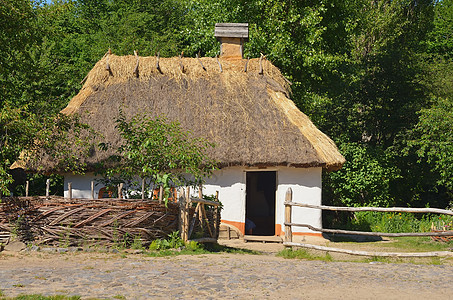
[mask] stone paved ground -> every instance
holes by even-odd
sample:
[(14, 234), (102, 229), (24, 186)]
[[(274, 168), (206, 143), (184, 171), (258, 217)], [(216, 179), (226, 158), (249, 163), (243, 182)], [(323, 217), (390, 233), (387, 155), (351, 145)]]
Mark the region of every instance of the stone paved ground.
[(434, 299), (453, 299), (453, 266), (443, 265), (390, 264), (378, 263), (332, 262), (289, 260), (269, 255), (216, 254), (162, 258), (152, 258), (141, 255), (130, 255), (91, 253), (72, 253), (56, 254), (33, 252), (24, 254), (2, 252), (0, 256), (0, 289), (5, 296), (14, 296), (24, 293), (80, 295), (84, 299), (92, 297), (101, 298), (112, 298), (122, 296), (128, 299)]

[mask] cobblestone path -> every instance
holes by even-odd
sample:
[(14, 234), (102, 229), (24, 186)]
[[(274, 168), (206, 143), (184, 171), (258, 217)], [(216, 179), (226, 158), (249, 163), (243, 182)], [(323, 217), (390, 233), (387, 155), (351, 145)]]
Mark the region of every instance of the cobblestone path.
[(299, 260), (288, 260), (270, 255), (215, 254), (164, 258), (153, 258), (140, 255), (130, 255), (123, 257), (118, 254), (83, 253), (47, 254), (41, 253), (23, 254), (1, 254), (0, 255), (0, 289), (6, 297), (36, 293), (47, 295), (63, 294), (70, 295), (78, 295), (85, 299), (90, 298), (112, 299), (124, 297), (128, 299), (434, 299), (453, 299), (453, 266), (401, 264), (307, 261)]

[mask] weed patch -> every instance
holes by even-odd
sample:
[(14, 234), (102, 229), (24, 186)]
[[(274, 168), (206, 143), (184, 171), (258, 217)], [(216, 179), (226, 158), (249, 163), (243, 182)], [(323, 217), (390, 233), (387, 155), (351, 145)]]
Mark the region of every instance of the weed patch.
[(329, 261), (333, 261), (333, 260), (332, 256), (328, 253), (327, 252), (324, 256), (316, 255), (315, 255), (304, 249), (299, 249), (295, 250), (289, 249), (285, 249), (276, 254), (278, 255), (277, 256), (289, 259), (299, 259), (312, 260)]

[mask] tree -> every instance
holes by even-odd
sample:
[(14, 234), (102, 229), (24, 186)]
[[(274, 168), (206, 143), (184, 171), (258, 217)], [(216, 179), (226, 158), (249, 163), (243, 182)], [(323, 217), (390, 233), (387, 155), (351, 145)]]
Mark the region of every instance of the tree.
[(430, 108), (424, 109), (420, 111), (420, 116), (419, 121), (413, 131), (416, 139), (408, 142), (409, 146), (417, 148), (417, 153), (420, 158), (426, 159), (428, 163), (432, 166), (432, 171), (439, 175), (436, 183), (440, 186), (444, 186), (448, 188), (450, 192), (453, 192), (453, 99), (445, 98), (438, 98), (435, 104)]
[[(153, 119), (145, 115), (137, 115), (128, 120), (121, 112), (116, 125), (124, 142), (118, 147), (117, 154), (112, 157), (114, 166), (104, 172), (107, 182), (116, 183), (120, 181), (133, 182), (140, 178), (147, 179), (155, 186), (162, 186), (168, 190), (168, 186), (191, 185), (197, 186), (203, 183), (206, 177), (210, 175), (216, 167), (216, 162), (208, 158), (205, 151), (214, 146), (203, 139), (192, 137), (189, 133), (182, 130), (178, 122), (169, 122), (164, 118)], [(168, 194), (163, 198), (168, 199)]]

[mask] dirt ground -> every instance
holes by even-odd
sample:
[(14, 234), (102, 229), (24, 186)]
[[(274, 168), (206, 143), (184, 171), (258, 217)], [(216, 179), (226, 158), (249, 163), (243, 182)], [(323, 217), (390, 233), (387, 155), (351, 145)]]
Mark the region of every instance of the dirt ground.
[[(392, 247), (393, 240), (390, 238), (385, 238), (380, 241), (368, 242), (334, 242), (321, 237), (315, 237), (307, 236), (298, 242), (335, 248), (361, 251), (378, 252), (405, 252), (397, 247)], [(219, 243), (223, 245), (236, 248), (240, 248), (257, 251), (270, 255), (274, 254), (274, 255), (285, 248), (281, 243), (257, 242), (250, 242), (244, 243), (244, 241), (239, 239), (232, 239), (230, 240), (219, 240)], [(452, 256), (448, 257), (434, 258), (429, 257), (425, 258), (408, 258), (388, 259), (386, 261), (402, 263), (430, 264), (440, 262), (445, 265), (449, 265), (453, 266), (453, 251)], [(329, 255), (336, 261), (363, 261), (371, 257), (353, 255), (333, 252), (329, 252)], [(316, 256), (325, 256), (326, 251), (308, 250), (311, 253)]]
[[(244, 248), (264, 252), (260, 255), (242, 254), (221, 254), (187, 255), (159, 258), (148, 257), (142, 254), (69, 252), (64, 253), (28, 252), (11, 252), (5, 251), (0, 253), (0, 289), (5, 297), (36, 293), (47, 295), (63, 294), (68, 295), (78, 295), (85, 299), (93, 298), (104, 299), (291, 299), (421, 299), (429, 297), (433, 299), (451, 299), (453, 294), (453, 266), (448, 263), (437, 265), (430, 264), (367, 262), (339, 261), (329, 262), (278, 258), (274, 254), (283, 248), (282, 244), (254, 242), (245, 243), (235, 240), (221, 242), (229, 246)], [(333, 245), (329, 241), (312, 239), (305, 242), (313, 243)], [(356, 246), (360, 248), (372, 247), (364, 243)], [(333, 252), (334, 259), (338, 259)]]

